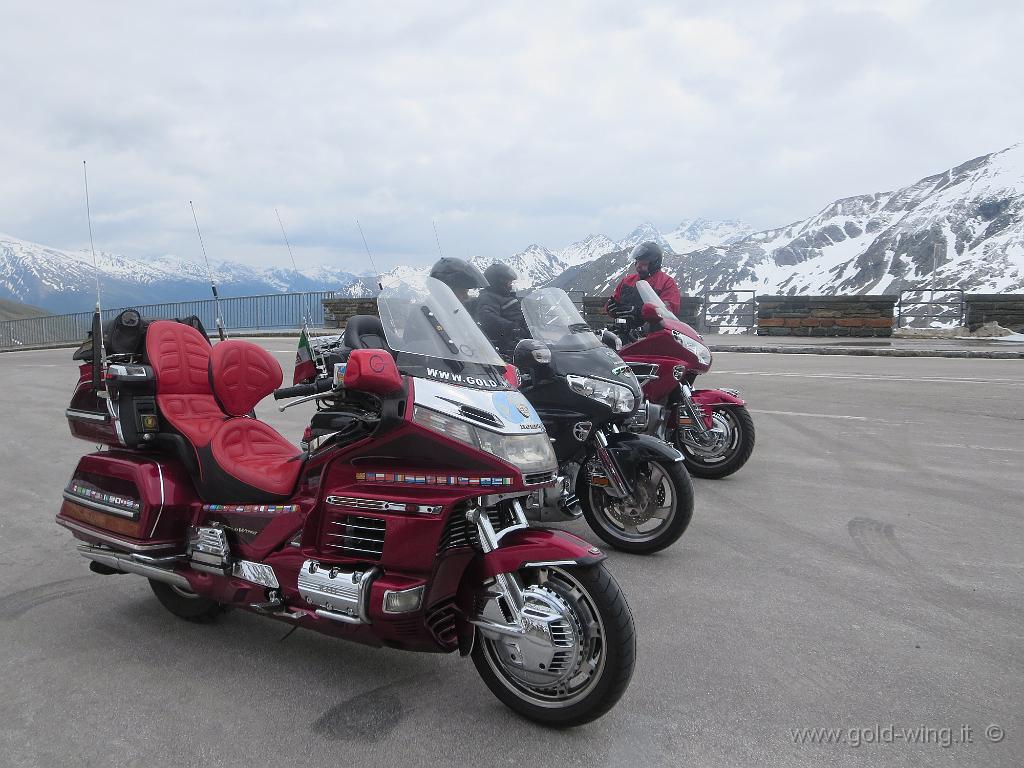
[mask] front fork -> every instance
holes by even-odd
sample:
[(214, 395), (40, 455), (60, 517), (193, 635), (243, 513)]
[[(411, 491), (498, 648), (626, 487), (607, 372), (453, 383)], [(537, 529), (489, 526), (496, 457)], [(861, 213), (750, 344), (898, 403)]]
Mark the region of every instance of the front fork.
[(686, 435), (699, 444), (707, 446), (711, 445), (717, 440), (717, 435), (714, 429), (710, 429), (706, 426), (702, 410), (692, 399), (692, 389), (687, 383), (680, 383), (681, 401), (677, 404), (676, 423), (677, 430), (685, 430)]
[[(513, 525), (504, 528), (499, 532), (495, 531), (485, 511), (478, 507), (472, 508), (466, 512), (466, 520), (476, 526), (481, 547), (485, 554), (497, 550), (501, 538), (512, 531), (527, 529), (529, 525), (520, 503), (516, 498), (509, 502), (516, 521)], [(499, 592), (511, 614), (515, 625), (521, 625), (521, 613), (524, 603), (524, 599), (521, 586), (512, 573), (497, 573), (494, 578)], [(471, 623), (493, 630), (492, 622), (474, 620)]]

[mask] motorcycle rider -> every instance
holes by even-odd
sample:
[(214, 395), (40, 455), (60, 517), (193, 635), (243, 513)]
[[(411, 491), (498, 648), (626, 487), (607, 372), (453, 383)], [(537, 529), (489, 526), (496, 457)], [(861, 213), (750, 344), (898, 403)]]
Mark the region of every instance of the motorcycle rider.
[(443, 257), (434, 264), (429, 275), (448, 285), (459, 300), (473, 316), (476, 300), (469, 295), (470, 290), (487, 288), (488, 281), (478, 268), (466, 261), (457, 258)]
[(664, 253), (662, 249), (657, 243), (648, 241), (636, 245), (630, 253), (630, 260), (635, 263), (635, 272), (627, 275), (622, 279), (606, 305), (606, 311), (613, 316), (639, 323), (642, 303), (635, 286), (638, 281), (645, 280), (658, 295), (673, 314), (677, 314), (680, 306), (680, 293), (676, 281), (661, 269)]
[(473, 314), (477, 322), (488, 338), (503, 355), (510, 354), (519, 340), (529, 336), (518, 298), (515, 293), (513, 285), (518, 276), (516, 272), (506, 264), (496, 261), (484, 271), (484, 276), (489, 285), (482, 289)]

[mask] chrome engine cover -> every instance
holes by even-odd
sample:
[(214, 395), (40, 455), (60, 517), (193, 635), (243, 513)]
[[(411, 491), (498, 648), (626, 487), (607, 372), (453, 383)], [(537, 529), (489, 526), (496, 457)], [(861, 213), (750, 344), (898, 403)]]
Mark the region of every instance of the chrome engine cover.
[(324, 566), (313, 560), (306, 560), (298, 573), (297, 584), (301, 596), (309, 604), (349, 618), (354, 623), (369, 623), (368, 614), (368, 605), (369, 591), (374, 577), (378, 572), (376, 568), (371, 568), (365, 571), (347, 571), (338, 567)]

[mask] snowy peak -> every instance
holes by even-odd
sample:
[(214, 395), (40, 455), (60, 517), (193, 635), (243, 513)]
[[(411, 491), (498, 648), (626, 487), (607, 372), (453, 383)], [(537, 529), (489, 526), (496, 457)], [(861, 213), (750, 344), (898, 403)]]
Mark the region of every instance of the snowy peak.
[(663, 236), (675, 253), (685, 253), (709, 247), (728, 244), (735, 242), (752, 233), (752, 227), (741, 220), (731, 220), (713, 221), (702, 218), (686, 219), (675, 229)]
[(566, 268), (590, 261), (596, 258), (619, 249), (618, 244), (603, 234), (592, 234), (583, 240), (572, 244), (558, 251), (558, 256)]
[(618, 249), (623, 250), (632, 248), (636, 245), (643, 242), (654, 242), (661, 246), (664, 250), (672, 250), (671, 246), (656, 227), (649, 222), (645, 222), (636, 228), (622, 239), (618, 244)]

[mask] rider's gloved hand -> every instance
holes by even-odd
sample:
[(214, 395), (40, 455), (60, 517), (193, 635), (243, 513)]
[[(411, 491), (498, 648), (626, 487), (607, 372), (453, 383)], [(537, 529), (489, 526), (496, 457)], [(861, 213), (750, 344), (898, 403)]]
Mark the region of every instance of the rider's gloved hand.
[(616, 317), (621, 318), (633, 318), (637, 316), (637, 312), (633, 307), (628, 305), (616, 304), (615, 306), (610, 308), (611, 314)]

